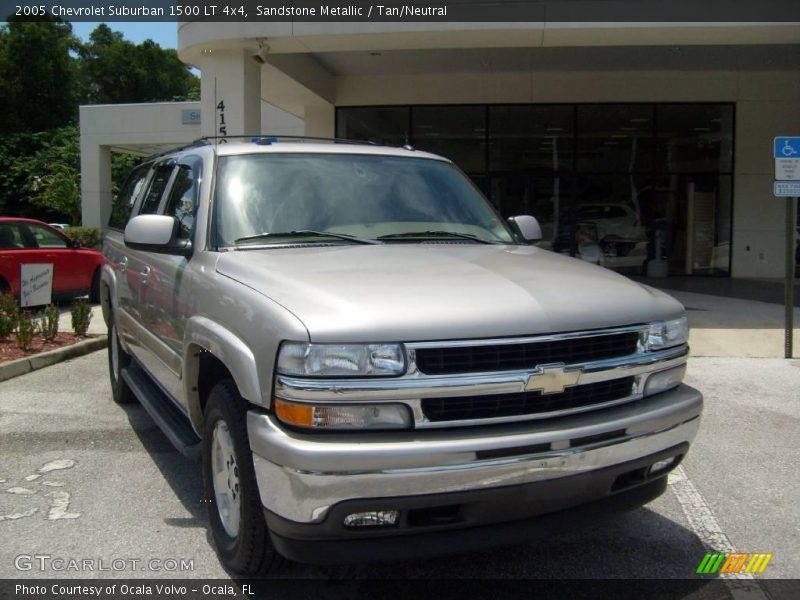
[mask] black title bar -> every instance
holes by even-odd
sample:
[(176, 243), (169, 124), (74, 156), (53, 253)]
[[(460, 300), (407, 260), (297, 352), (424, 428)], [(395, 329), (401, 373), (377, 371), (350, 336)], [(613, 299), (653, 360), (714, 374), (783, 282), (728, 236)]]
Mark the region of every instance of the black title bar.
[(800, 1), (796, 0), (423, 0), (352, 0), (348, 1), (304, 0), (271, 1), (262, 0), (0, 0), (0, 15), (2, 19), (35, 20), (44, 16), (59, 17), (66, 21), (145, 22), (149, 21), (226, 22), (480, 22), (586, 23), (703, 23), (736, 22), (800, 23)]

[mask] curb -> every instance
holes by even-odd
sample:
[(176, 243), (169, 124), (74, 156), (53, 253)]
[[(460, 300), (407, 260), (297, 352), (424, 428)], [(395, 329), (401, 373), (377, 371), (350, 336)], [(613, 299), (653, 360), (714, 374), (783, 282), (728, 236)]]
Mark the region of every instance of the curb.
[(85, 340), (65, 347), (52, 350), (33, 356), (14, 360), (0, 365), (0, 382), (70, 359), (79, 357), (107, 347), (108, 339), (106, 334), (99, 337)]

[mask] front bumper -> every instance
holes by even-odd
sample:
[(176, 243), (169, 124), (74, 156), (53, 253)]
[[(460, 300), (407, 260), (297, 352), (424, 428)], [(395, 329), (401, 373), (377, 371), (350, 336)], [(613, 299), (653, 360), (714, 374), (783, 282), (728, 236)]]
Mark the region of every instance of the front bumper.
[[(575, 492), (582, 491), (587, 495), (614, 478), (615, 473), (633, 465), (625, 464), (618, 467), (552, 480), (516, 486), (441, 495), (382, 500), (382, 504), (403, 509), (406, 516), (396, 529), (373, 531), (336, 531), (335, 517), (341, 517), (364, 506), (376, 508), (375, 501), (349, 501), (337, 505), (328, 519), (319, 524), (302, 524), (286, 520), (265, 510), (272, 543), (278, 552), (285, 557), (302, 563), (333, 564), (420, 559), (514, 544), (526, 544), (545, 539), (565, 530), (573, 530), (596, 525), (599, 520), (646, 504), (664, 493), (667, 481), (666, 474), (585, 503)], [(540, 499), (552, 504), (552, 510), (542, 514), (535, 513), (531, 506), (537, 506)], [(442, 516), (455, 515), (453, 520), (443, 523)], [(422, 509), (413, 507), (429, 503), (438, 503)]]
[[(670, 450), (675, 457), (684, 454), (697, 432), (703, 401), (700, 392), (683, 384), (673, 390), (619, 406), (552, 419), (479, 428), (372, 433), (310, 434), (287, 431), (269, 414), (252, 411), (248, 414), (248, 430), (261, 499), (266, 511), (278, 519), (299, 524), (322, 524), (332, 516), (334, 507), (348, 501), (391, 499), (417, 497), (416, 507), (442, 505), (442, 495), (523, 485), (595, 473)], [(590, 486), (585, 480), (555, 495), (556, 501), (529, 507), (530, 516), (568, 505), (573, 497), (585, 502), (601, 499), (623, 488), (612, 489), (617, 477), (629, 472), (624, 469), (606, 482), (602, 477)]]

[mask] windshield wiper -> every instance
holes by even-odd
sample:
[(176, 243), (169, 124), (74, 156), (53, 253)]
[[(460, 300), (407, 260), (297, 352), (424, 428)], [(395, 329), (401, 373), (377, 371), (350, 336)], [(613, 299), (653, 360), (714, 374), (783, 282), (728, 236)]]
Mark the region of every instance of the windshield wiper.
[(289, 232), (264, 232), (257, 234), (238, 238), (234, 240), (234, 244), (238, 244), (270, 238), (313, 237), (325, 237), (334, 238), (361, 244), (380, 244), (381, 242), (374, 240), (356, 237), (351, 235), (324, 231), (304, 230), (294, 230)]
[(495, 242), (485, 240), (471, 234), (445, 231), (441, 230), (435, 231), (410, 232), (381, 235), (376, 239), (383, 240), (411, 238), (422, 239), (430, 238), (447, 237), (460, 239), (464, 239), (485, 244), (494, 244)]

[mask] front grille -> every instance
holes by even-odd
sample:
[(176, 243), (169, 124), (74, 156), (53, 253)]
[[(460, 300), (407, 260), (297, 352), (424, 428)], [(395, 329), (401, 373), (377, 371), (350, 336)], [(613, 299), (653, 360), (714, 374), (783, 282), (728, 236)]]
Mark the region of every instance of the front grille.
[(480, 419), (526, 415), (533, 415), (590, 406), (624, 398), (633, 394), (634, 376), (566, 388), (564, 392), (544, 395), (538, 391), (504, 394), (422, 399), (422, 411), (428, 420), (434, 422)]
[(458, 347), (417, 348), (416, 353), (416, 362), (418, 370), (426, 374), (435, 375), (532, 369), (541, 364), (558, 363), (574, 363), (616, 358), (636, 353), (640, 333), (634, 331), (628, 332), (536, 342), (482, 345)]

